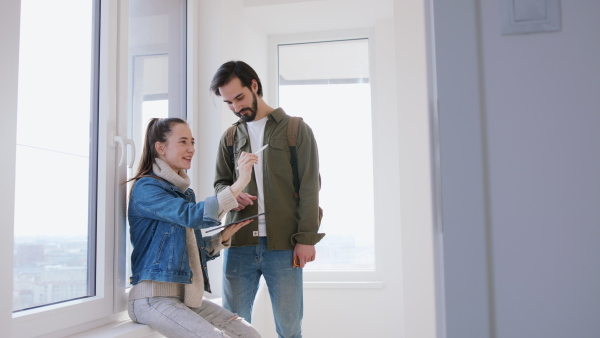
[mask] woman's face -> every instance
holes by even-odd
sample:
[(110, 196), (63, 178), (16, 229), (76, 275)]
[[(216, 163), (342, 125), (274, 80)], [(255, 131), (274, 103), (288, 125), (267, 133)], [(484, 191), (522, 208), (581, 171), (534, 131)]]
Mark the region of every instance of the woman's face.
[(168, 138), (166, 143), (156, 142), (156, 149), (159, 155), (159, 158), (165, 162), (176, 172), (182, 169), (186, 170), (190, 169), (192, 158), (195, 152), (194, 145), (195, 142), (190, 129), (187, 124), (178, 123), (172, 126), (171, 134)]

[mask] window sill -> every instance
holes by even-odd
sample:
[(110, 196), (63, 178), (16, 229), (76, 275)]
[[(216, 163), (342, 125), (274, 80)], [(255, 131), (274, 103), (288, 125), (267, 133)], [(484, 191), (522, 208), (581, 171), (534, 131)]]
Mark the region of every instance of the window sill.
[(151, 328), (149, 326), (132, 322), (129, 318), (124, 320), (118, 321), (73, 335), (67, 337), (70, 338), (77, 338), (84, 337), (88, 338), (101, 337), (129, 338), (146, 337), (164, 337)]
[[(165, 337), (147, 325), (135, 323), (125, 314), (125, 318), (119, 320), (75, 334), (67, 337), (68, 338), (103, 338), (107, 337), (122, 338), (154, 338)], [(220, 306), (222, 303), (222, 298), (218, 297), (214, 298), (206, 298)]]
[(384, 283), (380, 281), (375, 281), (353, 282), (306, 282), (306, 280), (303, 284), (305, 289), (381, 289), (384, 287)]

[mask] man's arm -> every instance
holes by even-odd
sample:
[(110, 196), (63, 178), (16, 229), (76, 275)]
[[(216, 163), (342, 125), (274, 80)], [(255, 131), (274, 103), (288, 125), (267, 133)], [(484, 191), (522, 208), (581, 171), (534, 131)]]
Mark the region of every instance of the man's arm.
[[(299, 124), (297, 149), (298, 159), (298, 173), (300, 184), (298, 211), (299, 215), (298, 231), (293, 237), (293, 243), (313, 246), (323, 238), (325, 234), (318, 233), (319, 227), (319, 192), (320, 188), (319, 169), (319, 161), (317, 144), (311, 129), (302, 119)], [(314, 258), (314, 253), (307, 253), (306, 259)]]

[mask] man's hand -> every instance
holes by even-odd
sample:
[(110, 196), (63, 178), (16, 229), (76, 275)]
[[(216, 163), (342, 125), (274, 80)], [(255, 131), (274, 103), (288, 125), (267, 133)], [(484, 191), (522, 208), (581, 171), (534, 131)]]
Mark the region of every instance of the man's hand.
[(248, 205), (253, 205), (253, 201), (257, 199), (257, 197), (244, 192), (241, 192), (237, 197), (238, 207), (232, 210), (239, 211), (243, 209)]
[[(316, 250), (314, 245), (296, 244), (294, 250), (293, 255), (294, 259), (297, 263), (300, 268), (304, 268), (306, 263), (314, 261), (316, 257)], [(296, 260), (297, 257), (297, 262)]]

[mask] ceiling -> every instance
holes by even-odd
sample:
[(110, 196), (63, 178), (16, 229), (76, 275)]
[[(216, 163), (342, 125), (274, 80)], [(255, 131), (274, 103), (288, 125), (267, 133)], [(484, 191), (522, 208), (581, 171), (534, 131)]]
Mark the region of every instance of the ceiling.
[(244, 10), (245, 20), (260, 28), (267, 35), (289, 34), (346, 29), (352, 29), (374, 27), (378, 20), (393, 19), (393, 0), (244, 0)]

